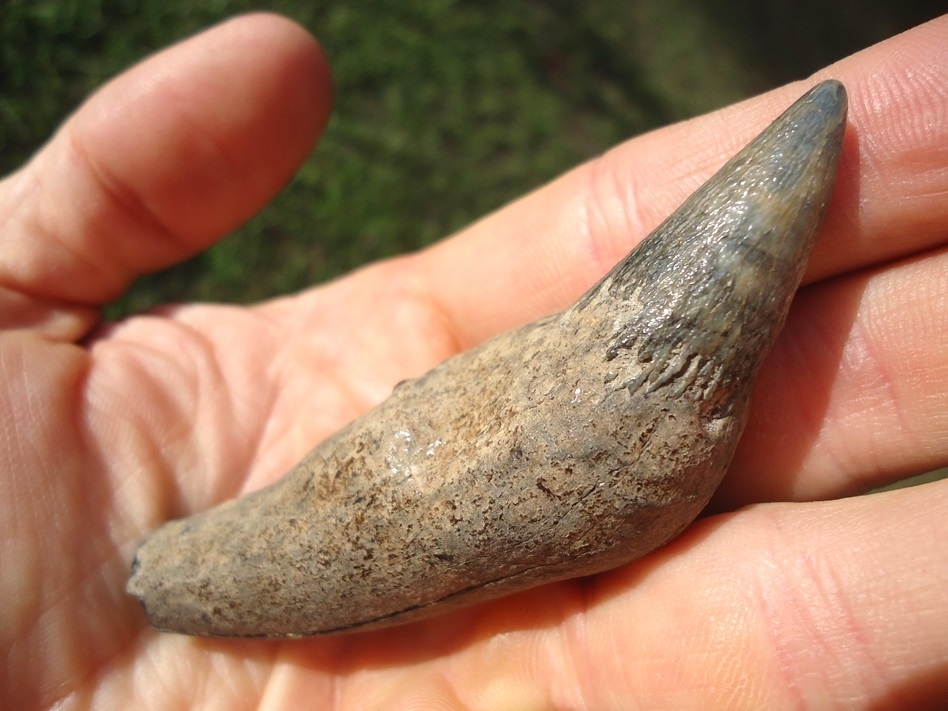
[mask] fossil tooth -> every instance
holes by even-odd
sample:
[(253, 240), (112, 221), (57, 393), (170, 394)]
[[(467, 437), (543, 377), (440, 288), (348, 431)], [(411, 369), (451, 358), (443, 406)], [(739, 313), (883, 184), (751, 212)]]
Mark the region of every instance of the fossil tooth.
[(407, 622), (552, 581), (608, 570), (643, 556), (678, 535), (704, 507), (726, 471), (744, 425), (752, 380), (781, 328), (832, 191), (845, 123), (846, 95), (842, 84), (828, 80), (809, 91), (725, 166), (571, 308), (481, 344), (396, 387), (390, 398), (316, 447), (275, 485), (195, 516), (165, 524), (139, 546), (127, 590), (141, 600), (151, 624), (160, 629), (198, 635), (289, 637), (373, 628)]

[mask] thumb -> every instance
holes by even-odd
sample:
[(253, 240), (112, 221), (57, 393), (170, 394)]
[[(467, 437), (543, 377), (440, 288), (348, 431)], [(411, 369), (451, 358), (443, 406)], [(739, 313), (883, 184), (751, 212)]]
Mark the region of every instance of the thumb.
[(0, 183), (0, 329), (32, 328), (54, 338), (78, 339), (98, 320), (98, 307), (118, 297), (135, 277), (170, 265), (200, 251), (254, 214), (287, 182), (308, 153), (328, 120), (331, 96), (328, 66), (316, 42), (300, 27), (278, 16), (259, 14), (236, 18), (153, 56), (100, 89), (65, 124), (27, 166)]

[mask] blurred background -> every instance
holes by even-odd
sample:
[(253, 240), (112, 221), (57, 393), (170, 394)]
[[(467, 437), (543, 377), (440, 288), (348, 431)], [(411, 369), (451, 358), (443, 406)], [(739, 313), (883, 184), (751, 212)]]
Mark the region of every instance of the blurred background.
[[(555, 0), (515, 2), (495, 0), (0, 0), (0, 176), (17, 169), (94, 88), (146, 55), (237, 13), (269, 9), (297, 20), (318, 38), (333, 65), (336, 104), (324, 139), (290, 185), (259, 216), (207, 252), (175, 268), (142, 278), (106, 314), (111, 319), (161, 303), (199, 300), (245, 303), (303, 289), (370, 261), (425, 246), (632, 135), (714, 109), (809, 74), (834, 61), (946, 12), (945, 0)], [(948, 476), (944, 470), (911, 481)]]
[(20, 166), (95, 87), (147, 54), (236, 13), (265, 8), (294, 18), (317, 36), (333, 64), (336, 107), (325, 138), (291, 184), (263, 213), (211, 250), (176, 268), (140, 279), (127, 296), (108, 310), (112, 318), (159, 303), (195, 300), (251, 302), (325, 281), (362, 263), (420, 247), (451, 232), (628, 137), (706, 111), (805, 76), (831, 62), (944, 12), (944, 2), (840, 0), (558, 0), (515, 2), (504, 0), (63, 0), (0, 0), (0, 170), (4, 175)]

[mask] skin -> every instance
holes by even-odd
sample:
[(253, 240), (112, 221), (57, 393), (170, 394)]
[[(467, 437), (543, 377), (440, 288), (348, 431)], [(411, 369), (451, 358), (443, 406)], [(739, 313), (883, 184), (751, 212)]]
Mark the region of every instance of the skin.
[[(140, 273), (166, 266), (206, 247), (265, 203), (306, 155), (330, 109), (329, 68), (312, 39), (286, 20), (260, 15), (240, 18), (158, 55), (110, 83), (84, 105), (29, 164), (0, 184), (0, 381), (8, 413), (0, 439), (0, 548), (0, 701), (6, 707), (367, 709), (926, 708), (948, 693), (948, 481), (870, 497), (840, 498), (948, 462), (948, 93), (948, 18), (941, 18), (841, 62), (813, 79), (630, 141), (426, 251), (366, 268), (331, 284), (253, 307), (181, 305), (97, 329), (100, 305), (114, 298)], [(407, 627), (298, 642), (212, 641), (155, 633), (123, 589), (134, 546), (156, 525), (270, 483), (318, 441), (385, 397), (393, 385), (500, 331), (564, 307), (602, 275), (689, 193), (818, 77), (842, 79), (850, 93), (850, 127), (836, 195), (788, 324), (761, 373), (746, 435), (710, 514), (665, 549), (609, 574), (558, 584)]]

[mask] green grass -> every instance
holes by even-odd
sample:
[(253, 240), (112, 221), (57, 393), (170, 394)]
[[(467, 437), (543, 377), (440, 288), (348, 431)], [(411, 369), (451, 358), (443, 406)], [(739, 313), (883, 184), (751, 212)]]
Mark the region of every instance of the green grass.
[(939, 13), (935, 3), (904, 2), (895, 7), (868, 8), (862, 3), (659, 0), (581, 2), (561, 0), (543, 2), (323, 0), (8, 0), (0, 6), (0, 171), (10, 172), (23, 162), (93, 88), (146, 54), (231, 15), (253, 9), (271, 9), (296, 19), (317, 35), (333, 63), (337, 104), (323, 142), (286, 190), (261, 214), (211, 250), (181, 266), (141, 279), (123, 300), (109, 309), (111, 318), (166, 301), (204, 300), (249, 302), (319, 283), (365, 262), (426, 245), (629, 136), (716, 107), (807, 74), (829, 62)]

